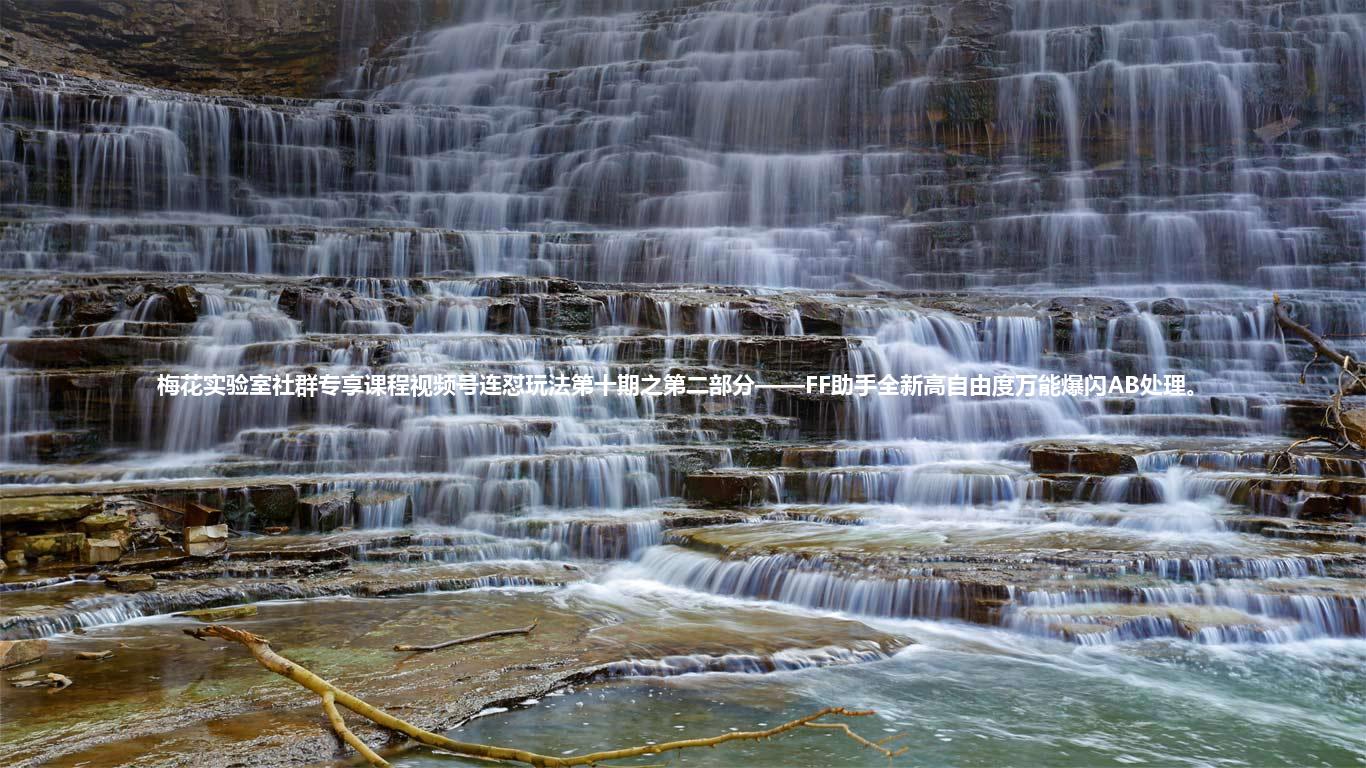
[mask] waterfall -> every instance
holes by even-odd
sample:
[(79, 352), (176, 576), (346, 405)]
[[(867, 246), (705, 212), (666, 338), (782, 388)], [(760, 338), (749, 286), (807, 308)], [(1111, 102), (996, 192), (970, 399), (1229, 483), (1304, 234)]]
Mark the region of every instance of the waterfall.
[[(0, 74), (0, 492), (111, 495), (146, 489), (230, 502), (252, 528), (423, 530), (416, 544), (374, 548), (366, 562), (623, 561), (603, 576), (870, 617), (970, 620), (1087, 643), (1165, 637), (1230, 643), (1360, 635), (1360, 603), (1346, 599), (1356, 574), (1335, 560), (1310, 569), (1319, 548), (1357, 552), (1362, 476), (1354, 459), (1310, 453), (1273, 467), (1268, 458), (1313, 427), (1337, 374), (1285, 340), (1267, 306), (1272, 292), (1355, 359), (1366, 353), (1366, 29), (1359, 0), (1308, 0), (1282, 4), (1098, 0), (807, 2), (799, 0), (481, 0), (392, 20), (371, 0), (337, 3), (338, 75), (319, 98), (219, 96), (10, 67)], [(801, 668), (868, 655), (839, 650), (811, 660), (705, 654), (633, 662), (629, 674)], [(1134, 580), (1201, 589), (1163, 600), (1128, 589), (1089, 601), (1076, 581)], [(98, 604), (60, 626), (81, 626), (150, 613), (154, 600)], [(1051, 396), (984, 387), (999, 379), (1064, 382)], [(808, 391), (809, 379), (846, 374), (864, 393)], [(332, 394), (293, 394), (272, 377), (331, 381)], [(974, 390), (901, 391), (919, 378), (971, 381)], [(754, 389), (715, 395), (716, 378), (750, 375)], [(1189, 395), (1159, 396), (1139, 389), (1182, 377)], [(167, 395), (167, 377), (204, 385), (202, 396)], [(549, 394), (528, 394), (522, 383), (565, 384)], [(654, 377), (662, 392), (644, 395), (628, 386)]]

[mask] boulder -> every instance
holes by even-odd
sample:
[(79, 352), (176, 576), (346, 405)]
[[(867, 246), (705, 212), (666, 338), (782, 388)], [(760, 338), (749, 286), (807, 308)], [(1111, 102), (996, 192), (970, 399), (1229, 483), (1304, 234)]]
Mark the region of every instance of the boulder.
[(1366, 408), (1345, 410), (1340, 417), (1346, 438), (1359, 449), (1366, 450)]
[(0, 499), (0, 526), (11, 530), (17, 527), (29, 530), (51, 529), (64, 523), (74, 522), (99, 511), (99, 505), (90, 496), (32, 496)]
[(248, 604), (186, 611), (180, 615), (208, 623), (239, 618), (254, 616), (259, 612), (255, 604)]
[(194, 556), (206, 556), (221, 553), (226, 549), (229, 532), (226, 524), (204, 526), (192, 526), (184, 528), (184, 547), (187, 554)]
[(180, 323), (194, 323), (198, 318), (203, 300), (202, 295), (196, 288), (190, 285), (179, 285), (161, 290), (160, 292), (168, 301), (172, 317), (172, 321)]
[(22, 688), (45, 687), (60, 690), (70, 686), (73, 682), (70, 678), (58, 673), (49, 673), (44, 676), (12, 681), (13, 688)]
[(1171, 298), (1166, 298), (1153, 302), (1150, 308), (1151, 314), (1159, 316), (1179, 316), (1187, 313), (1187, 307), (1184, 300)]
[[(80, 325), (91, 325), (104, 322), (113, 319), (117, 314), (117, 308), (112, 301), (106, 299), (102, 300), (85, 300), (77, 304), (71, 311), (71, 322)], [(69, 301), (73, 294), (68, 294)]]
[(38, 661), (42, 659), (48, 647), (48, 641), (41, 639), (24, 639), (21, 640), (0, 641), (0, 669), (4, 669)]
[(82, 563), (97, 564), (115, 562), (122, 556), (124, 549), (120, 540), (113, 538), (87, 538), (82, 542), (81, 555)]
[(130, 525), (128, 516), (124, 514), (102, 512), (82, 518), (78, 524), (79, 530), (89, 536), (95, 536), (117, 531), (128, 531)]
[(37, 559), (45, 557), (59, 558), (74, 557), (80, 553), (87, 536), (82, 533), (50, 533), (17, 537), (15, 541), (17, 547), (21, 548), (25, 557), (31, 559)]
[(105, 584), (116, 591), (128, 593), (148, 591), (156, 589), (156, 582), (153, 576), (146, 574), (129, 574), (131, 575), (110, 576), (105, 579)]

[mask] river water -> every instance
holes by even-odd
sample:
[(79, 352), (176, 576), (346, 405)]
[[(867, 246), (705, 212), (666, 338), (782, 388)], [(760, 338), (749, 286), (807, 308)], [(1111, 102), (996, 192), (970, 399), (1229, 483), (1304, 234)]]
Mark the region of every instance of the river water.
[[(214, 97), (9, 68), (0, 77), (0, 495), (20, 507), (51, 496), (185, 498), (224, 507), (235, 528), (287, 527), (308, 539), (339, 527), (412, 537), (351, 550), (357, 566), (482, 564), (514, 574), (586, 567), (594, 618), (694, 605), (742, 628), (756, 605), (794, 613), (813, 632), (787, 649), (823, 661), (749, 665), (740, 646), (660, 659), (624, 647), (620, 679), (465, 724), (460, 734), (559, 751), (753, 725), (832, 703), (879, 709), (871, 728), (902, 731), (918, 764), (1361, 764), (1366, 686), (1366, 457), (1315, 445), (1284, 457), (1285, 446), (1314, 432), (1337, 374), (1281, 335), (1270, 306), (1273, 291), (1305, 322), (1355, 356), (1366, 353), (1366, 13), (1362, 0), (687, 1), (487, 2), (440, 12), (382, 51), (352, 22), (330, 94), (319, 100)], [(604, 389), (576, 396), (517, 397), (485, 390), (302, 398), (288, 395), (173, 397), (159, 391), (161, 376), (576, 376), (595, 381), (664, 373), (703, 377), (744, 372), (772, 390), (652, 398)], [(808, 375), (873, 376), (1183, 376), (1192, 396), (1147, 396), (1130, 392), (849, 397), (805, 390)], [(47, 636), (200, 605), (100, 593), (86, 604), (57, 591), (8, 601), (13, 636)], [(871, 756), (824, 732), (679, 759), (694, 764), (866, 764)], [(840, 617), (900, 639), (865, 656), (850, 644)], [(367, 19), (367, 0), (346, 0), (346, 19)], [(240, 599), (283, 596), (272, 586)]]
[[(935, 765), (1354, 765), (1361, 760), (1362, 647), (1359, 641), (1321, 640), (1271, 648), (1230, 648), (1161, 643), (1079, 650), (999, 632), (959, 626), (920, 623), (898, 626), (920, 643), (890, 659), (862, 665), (766, 675), (716, 674), (674, 679), (671, 683), (623, 682), (546, 698), (514, 714), (482, 717), (452, 732), (454, 739), (518, 745), (558, 756), (570, 745), (582, 752), (650, 741), (698, 737), (771, 725), (830, 705), (876, 708), (878, 717), (852, 725), (869, 739), (904, 733), (908, 764)], [(769, 742), (679, 754), (678, 763), (698, 766), (755, 765), (873, 765), (883, 762), (840, 735), (801, 732)], [(398, 764), (416, 766), (450, 764), (451, 758), (413, 757)]]

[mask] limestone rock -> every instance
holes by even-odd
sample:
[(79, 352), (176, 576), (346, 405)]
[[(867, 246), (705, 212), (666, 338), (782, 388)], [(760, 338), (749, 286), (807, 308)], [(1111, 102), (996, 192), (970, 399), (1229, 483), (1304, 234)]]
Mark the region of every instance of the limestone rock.
[(203, 301), (203, 297), (197, 289), (189, 285), (179, 285), (160, 291), (168, 300), (172, 315), (172, 321), (180, 323), (194, 323), (198, 318)]
[(1179, 316), (1187, 313), (1187, 308), (1184, 300), (1172, 298), (1165, 298), (1160, 300), (1153, 302), (1150, 308), (1150, 312), (1155, 315), (1162, 316)]
[(258, 613), (258, 607), (252, 604), (194, 610), (182, 613), (181, 615), (207, 623), (239, 618), (254, 616)]
[(117, 531), (128, 531), (130, 524), (127, 515), (115, 513), (105, 513), (101, 512), (82, 518), (78, 524), (78, 528), (89, 536)]
[(215, 525), (191, 526), (186, 528), (184, 534), (186, 543), (201, 543), (226, 539), (228, 534), (227, 524), (217, 524)]
[(26, 558), (35, 559), (46, 557), (58, 558), (73, 557), (80, 553), (86, 539), (85, 533), (51, 533), (49, 534), (38, 534), (19, 537), (15, 540), (18, 547), (22, 548), (23, 553)]
[(698, 473), (687, 476), (685, 483), (685, 494), (688, 499), (710, 506), (718, 507), (737, 506), (749, 506), (763, 501), (767, 498), (769, 490), (768, 478), (763, 475), (732, 473)]
[(111, 576), (105, 578), (106, 585), (115, 590), (121, 592), (130, 593), (154, 590), (156, 586), (155, 578), (148, 574), (129, 574), (131, 575)]
[(97, 502), (89, 496), (32, 496), (0, 499), (0, 525), (7, 529), (19, 527), (29, 530), (40, 530), (64, 523), (76, 521), (99, 511)]
[(0, 641), (0, 669), (8, 668), (38, 661), (42, 659), (48, 647), (48, 641), (41, 639), (24, 639), (21, 640)]
[[(5, 32), (17, 35), (14, 52), (23, 64), (43, 68), (78, 70), (100, 75), (192, 90), (242, 92), (305, 96), (317, 96), (339, 67), (338, 50), (354, 50), (364, 46), (378, 52), (413, 27), (416, 19), (450, 14), (450, 4), (415, 3), (410, 0), (373, 0), (358, 5), (330, 0), (253, 0), (249, 2), (224, 2), (220, 0), (137, 0), (133, 2), (53, 2), (49, 0), (2, 0), (0, 7)], [(356, 21), (344, 25), (348, 13), (362, 13)]]
[(1366, 450), (1366, 408), (1343, 411), (1341, 415), (1341, 420), (1347, 439), (1360, 449)]
[(226, 549), (229, 532), (226, 524), (203, 526), (191, 526), (184, 529), (184, 546), (186, 553), (195, 556), (206, 556), (220, 553)]
[(355, 491), (344, 489), (321, 494), (301, 497), (297, 501), (302, 523), (317, 530), (330, 530), (344, 523), (351, 506)]
[(73, 682), (69, 677), (56, 673), (48, 673), (47, 675), (35, 678), (12, 682), (12, 685), (17, 688), (48, 687), (56, 690), (60, 690), (70, 686)]
[(112, 538), (87, 538), (82, 542), (81, 553), (82, 563), (93, 564), (99, 564), (117, 561), (123, 554), (123, 547), (119, 539)]
[(1038, 473), (1059, 473), (1101, 475), (1131, 474), (1139, 471), (1134, 454), (1142, 448), (1120, 445), (1095, 445), (1060, 443), (1046, 443), (1033, 446), (1029, 453), (1031, 471)]
[(1312, 519), (1332, 517), (1346, 512), (1346, 500), (1344, 496), (1321, 494), (1315, 494), (1306, 496), (1300, 500), (1298, 515), (1304, 518)]

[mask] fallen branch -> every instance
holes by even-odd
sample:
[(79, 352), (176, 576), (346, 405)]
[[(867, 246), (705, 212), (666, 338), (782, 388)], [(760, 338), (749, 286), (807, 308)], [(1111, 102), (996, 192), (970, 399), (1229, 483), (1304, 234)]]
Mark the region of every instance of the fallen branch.
[(1294, 441), (1282, 450), (1270, 455), (1267, 464), (1267, 473), (1272, 474), (1278, 474), (1282, 472), (1282, 462), (1284, 462), (1284, 472), (1293, 474), (1296, 467), (1295, 461), (1296, 457), (1295, 450), (1301, 446), (1316, 442), (1327, 443), (1339, 451), (1347, 448), (1346, 444), (1338, 442), (1329, 438), (1320, 436), (1313, 436)]
[(376, 753), (347, 727), (340, 713), (335, 706), (335, 694), (329, 690), (322, 697), (322, 706), (334, 731), (349, 745), (373, 765), (387, 767), (391, 765)]
[(910, 747), (904, 747), (894, 750), (883, 745), (891, 739), (884, 740), (880, 743), (869, 740), (855, 732), (846, 723), (830, 723), (808, 722), (803, 725), (811, 728), (840, 730), (850, 738), (865, 747), (881, 753), (888, 758), (893, 758), (906, 752)]
[(1273, 307), (1276, 320), (1283, 331), (1299, 338), (1309, 344), (1315, 352), (1315, 358), (1322, 357), (1333, 362), (1356, 382), (1343, 394), (1348, 395), (1359, 394), (1356, 390), (1363, 387), (1363, 378), (1366, 378), (1366, 367), (1330, 345), (1324, 338), (1307, 327), (1290, 318), (1278, 294), (1273, 296)]
[(1332, 347), (1319, 335), (1289, 317), (1278, 295), (1273, 295), (1273, 311), (1278, 324), (1286, 332), (1296, 336), (1309, 343), (1314, 350), (1314, 356), (1301, 374), (1300, 381), (1304, 384), (1307, 371), (1321, 355), (1338, 365), (1337, 388), (1325, 412), (1323, 424), (1340, 436), (1343, 447), (1351, 446), (1366, 451), (1366, 412), (1359, 408), (1353, 409), (1344, 405), (1343, 398), (1366, 394), (1366, 366)]
[(529, 634), (538, 626), (538, 620), (525, 627), (495, 630), (475, 635), (463, 637), (431, 645), (414, 645), (400, 644), (393, 647), (394, 651), (429, 652), (454, 646), (468, 644), (498, 637)]
[[(457, 741), (423, 729), (387, 713), (342, 690), (308, 670), (277, 654), (264, 637), (222, 625), (212, 625), (183, 632), (198, 639), (218, 638), (242, 644), (267, 669), (290, 679), (322, 697), (325, 709), (331, 708), (329, 719), (342, 738), (360, 751), (359, 741), (344, 724), (335, 708), (338, 704), (386, 729), (402, 733), (420, 743), (464, 756), (491, 760), (514, 761), (542, 768), (567, 768), (700, 747), (712, 747), (732, 741), (757, 741), (771, 738), (805, 726), (830, 727), (843, 724), (817, 723), (823, 718), (831, 716), (864, 717), (875, 713), (870, 710), (853, 710), (842, 707), (828, 707), (768, 729), (757, 731), (734, 731), (711, 737), (690, 739), (597, 752), (566, 758), (544, 755), (519, 749)], [(904, 753), (907, 749), (892, 750), (858, 736), (847, 726), (840, 729), (860, 744), (877, 750), (889, 757)], [(372, 751), (360, 752), (372, 765), (385, 766), (386, 762)]]

